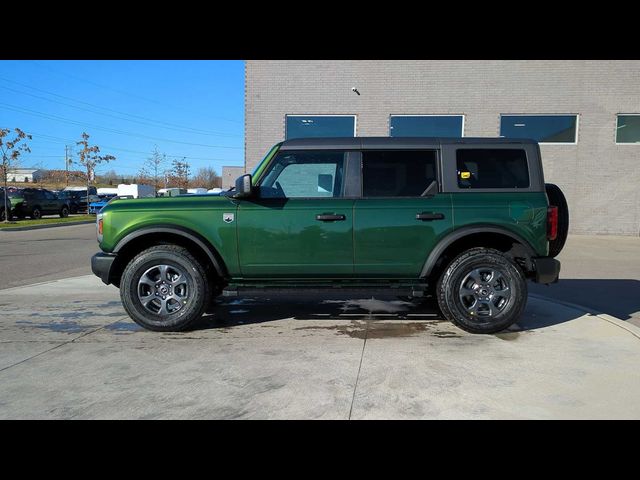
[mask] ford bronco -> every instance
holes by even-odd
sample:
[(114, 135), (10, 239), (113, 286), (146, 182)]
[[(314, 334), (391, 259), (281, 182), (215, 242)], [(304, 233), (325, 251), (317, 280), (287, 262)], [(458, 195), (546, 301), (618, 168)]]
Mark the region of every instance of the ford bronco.
[(503, 330), (518, 320), (527, 302), (527, 282), (556, 283), (561, 265), (555, 258), (564, 245), (568, 228), (568, 210), (564, 195), (556, 185), (545, 184), (539, 147), (535, 141), (498, 138), (380, 138), (376, 137), (292, 139), (276, 144), (252, 172), (237, 179), (235, 187), (219, 196), (203, 195), (112, 201), (97, 214), (97, 234), (101, 252), (92, 257), (92, 270), (104, 283), (118, 286), (124, 307), (134, 321), (152, 331), (176, 331), (188, 329), (207, 311), (215, 311), (214, 297), (271, 293), (323, 292), (344, 289), (415, 297), (435, 297), (443, 316), (464, 330), (475, 333), (491, 333)]

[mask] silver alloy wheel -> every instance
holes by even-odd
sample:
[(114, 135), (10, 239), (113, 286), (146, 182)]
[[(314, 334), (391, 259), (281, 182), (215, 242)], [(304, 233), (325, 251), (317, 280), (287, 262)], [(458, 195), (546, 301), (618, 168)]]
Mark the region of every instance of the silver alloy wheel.
[(511, 286), (505, 275), (500, 271), (492, 267), (479, 267), (467, 274), (461, 283), (459, 291), (459, 297), (464, 307), (469, 314), (475, 317), (493, 317), (502, 312), (509, 303), (511, 296)]
[(150, 312), (159, 315), (167, 315), (175, 313), (183, 308), (189, 302), (189, 290), (186, 272), (181, 268), (171, 265), (156, 265), (145, 271), (138, 282), (137, 289), (138, 298), (144, 308)]

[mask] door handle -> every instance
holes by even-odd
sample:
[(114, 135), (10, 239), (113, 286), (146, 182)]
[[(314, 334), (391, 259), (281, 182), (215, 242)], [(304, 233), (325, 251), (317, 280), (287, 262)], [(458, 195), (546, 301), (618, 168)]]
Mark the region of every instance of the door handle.
[(441, 213), (423, 212), (421, 213), (416, 214), (416, 218), (417, 220), (426, 221), (441, 220), (445, 218), (444, 214)]
[(332, 221), (344, 221), (346, 218), (346, 216), (342, 214), (338, 215), (332, 214), (317, 214), (316, 216), (316, 220), (325, 222)]

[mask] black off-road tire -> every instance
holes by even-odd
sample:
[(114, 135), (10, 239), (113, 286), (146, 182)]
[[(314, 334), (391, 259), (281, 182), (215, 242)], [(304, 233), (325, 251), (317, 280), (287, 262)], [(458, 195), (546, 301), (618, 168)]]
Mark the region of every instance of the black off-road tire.
[(10, 212), (8, 218), (6, 218), (5, 210), (3, 207), (0, 211), (0, 221), (3, 222), (6, 220), (12, 220), (12, 216)]
[(60, 218), (67, 218), (69, 215), (69, 209), (67, 206), (63, 206), (59, 213)]
[(34, 207), (31, 212), (30, 214), (30, 218), (34, 220), (38, 220), (42, 218), (42, 210), (38, 207)]
[(546, 192), (550, 206), (558, 206), (558, 229), (556, 239), (549, 242), (549, 257), (556, 257), (562, 250), (565, 244), (567, 238), (569, 226), (569, 213), (567, 201), (562, 191), (557, 185), (548, 183), (545, 186)]
[[(123, 305), (128, 314), (136, 323), (149, 330), (156, 331), (184, 331), (195, 325), (202, 316), (209, 302), (211, 289), (205, 269), (201, 264), (186, 248), (175, 245), (158, 245), (144, 250), (131, 260), (124, 270), (120, 283), (120, 294)], [(139, 282), (145, 272), (157, 265), (165, 265), (176, 267), (187, 275), (188, 300), (179, 310), (167, 314), (153, 313), (146, 309), (138, 296)]]
[[(490, 248), (478, 247), (465, 251), (451, 261), (437, 282), (436, 289), (438, 305), (444, 317), (460, 328), (471, 333), (489, 334), (498, 332), (507, 328), (519, 319), (526, 305), (528, 292), (525, 274), (519, 266), (501, 252)], [(499, 272), (507, 283), (510, 291), (509, 299), (503, 303), (499, 291), (496, 298), (497, 304), (502, 306), (496, 315), (489, 317), (483, 317), (471, 314), (460, 296), (463, 280), (476, 269), (485, 269)]]

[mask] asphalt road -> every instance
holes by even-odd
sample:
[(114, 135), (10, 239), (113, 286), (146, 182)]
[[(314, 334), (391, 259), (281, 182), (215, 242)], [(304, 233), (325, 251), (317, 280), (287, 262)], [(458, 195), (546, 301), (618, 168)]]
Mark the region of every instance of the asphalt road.
[(91, 274), (90, 263), (90, 257), (99, 250), (96, 238), (95, 225), (91, 224), (73, 226), (65, 226), (36, 230), (8, 232), (0, 230), (0, 289), (83, 275)]

